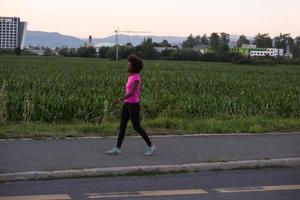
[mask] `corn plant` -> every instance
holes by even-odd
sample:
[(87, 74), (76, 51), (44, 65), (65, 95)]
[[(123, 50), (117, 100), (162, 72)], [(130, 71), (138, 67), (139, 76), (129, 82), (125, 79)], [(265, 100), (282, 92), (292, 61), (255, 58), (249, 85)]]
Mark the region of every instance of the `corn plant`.
[[(145, 119), (152, 119), (157, 117), (189, 119), (196, 118), (207, 118), (218, 117), (223, 118), (257, 116), (267, 117), (300, 118), (300, 67), (292, 65), (262, 66), (243, 66), (221, 63), (162, 61), (145, 61), (145, 66), (141, 74), (142, 80), (141, 103), (142, 107), (141, 116)], [(124, 88), (127, 78), (126, 61), (115, 61), (81, 58), (43, 57), (10, 57), (0, 56), (0, 83), (6, 82), (2, 85), (0, 101), (0, 120), (15, 121), (30, 121), (63, 122), (84, 121), (100, 123), (104, 119), (108, 121), (112, 120), (119, 121), (121, 106), (112, 106), (112, 102), (115, 98), (124, 96)]]

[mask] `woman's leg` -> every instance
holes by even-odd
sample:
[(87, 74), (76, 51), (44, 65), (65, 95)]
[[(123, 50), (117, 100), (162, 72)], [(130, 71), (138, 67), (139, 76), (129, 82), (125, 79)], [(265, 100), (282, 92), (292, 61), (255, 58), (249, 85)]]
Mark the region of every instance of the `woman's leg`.
[(125, 103), (122, 108), (120, 124), (120, 129), (118, 137), (117, 145), (117, 149), (118, 148), (120, 149), (125, 136), (125, 133), (127, 125), (129, 118), (129, 113), (128, 109), (125, 105)]
[(149, 147), (152, 146), (150, 139), (147, 134), (142, 128), (140, 124), (140, 115), (139, 117), (140, 111), (140, 104), (138, 103), (126, 104), (128, 105), (128, 109), (131, 121), (135, 131), (137, 131), (142, 137), (145, 141)]

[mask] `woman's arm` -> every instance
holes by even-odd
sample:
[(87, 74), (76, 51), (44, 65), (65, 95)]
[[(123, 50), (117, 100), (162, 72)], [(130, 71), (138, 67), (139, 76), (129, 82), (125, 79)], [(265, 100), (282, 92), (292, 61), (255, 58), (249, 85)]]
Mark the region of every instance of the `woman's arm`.
[(134, 95), (134, 94), (137, 89), (139, 82), (138, 80), (135, 80), (131, 89), (129, 93), (130, 94), (128, 94), (122, 99), (123, 101), (128, 98)]
[(134, 94), (138, 87), (139, 83), (139, 81), (137, 80), (135, 80), (131, 89), (129, 93), (130, 94), (128, 94), (123, 98), (120, 100), (118, 97), (114, 102), (114, 104), (118, 104), (122, 101), (123, 101), (128, 98), (134, 95)]

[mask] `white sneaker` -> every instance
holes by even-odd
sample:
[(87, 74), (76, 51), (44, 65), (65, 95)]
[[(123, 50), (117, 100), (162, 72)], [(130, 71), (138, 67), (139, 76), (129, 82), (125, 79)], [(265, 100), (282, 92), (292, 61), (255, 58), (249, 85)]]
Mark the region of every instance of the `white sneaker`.
[(147, 147), (145, 152), (144, 155), (145, 156), (152, 156), (154, 152), (155, 148), (155, 146), (150, 146), (152, 147)]
[(110, 150), (106, 152), (106, 154), (111, 155), (116, 155), (120, 153), (121, 151), (119, 148), (115, 147)]

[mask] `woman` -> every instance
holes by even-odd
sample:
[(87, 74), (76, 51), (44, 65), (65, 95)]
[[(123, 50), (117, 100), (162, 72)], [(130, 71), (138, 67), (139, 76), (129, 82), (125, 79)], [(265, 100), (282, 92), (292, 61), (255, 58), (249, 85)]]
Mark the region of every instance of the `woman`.
[(130, 55), (128, 58), (128, 65), (127, 69), (128, 73), (128, 77), (125, 89), (125, 97), (121, 99), (117, 98), (114, 102), (115, 105), (120, 104), (118, 103), (124, 102), (121, 115), (120, 130), (116, 147), (115, 147), (105, 153), (109, 155), (116, 155), (120, 153), (121, 146), (124, 139), (127, 125), (129, 118), (130, 118), (135, 131), (139, 133), (145, 141), (147, 146), (144, 156), (151, 156), (155, 149), (155, 147), (150, 140), (147, 134), (143, 129), (140, 124), (140, 119), (139, 115), (140, 111), (140, 101), (141, 79), (139, 74), (143, 67), (143, 62), (140, 58), (135, 55)]

